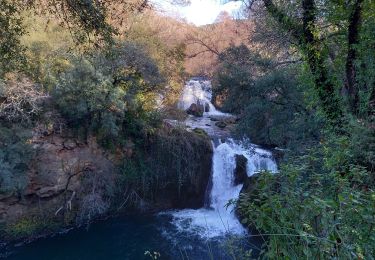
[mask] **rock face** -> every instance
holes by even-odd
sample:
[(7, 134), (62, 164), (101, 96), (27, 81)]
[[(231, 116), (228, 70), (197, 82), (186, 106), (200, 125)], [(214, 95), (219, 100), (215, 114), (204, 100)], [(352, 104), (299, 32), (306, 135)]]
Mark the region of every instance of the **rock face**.
[(150, 180), (154, 191), (146, 195), (154, 205), (151, 206), (155, 209), (186, 208), (200, 208), (204, 206), (205, 194), (211, 173), (213, 149), (210, 139), (205, 133), (198, 130), (195, 132), (189, 132), (185, 130), (173, 129), (159, 134), (153, 145), (149, 148), (151, 156), (147, 159), (152, 163), (153, 169), (153, 173), (158, 178)]
[(191, 104), (189, 108), (185, 111), (189, 114), (197, 117), (202, 117), (204, 112), (204, 108), (205, 109), (203, 105), (198, 103), (199, 104), (192, 103), (194, 104)]
[[(37, 154), (33, 161), (28, 174), (29, 184), (22, 194), (0, 194), (0, 243), (2, 238), (8, 239), (23, 238), (32, 236), (47, 232), (46, 223), (52, 223), (59, 228), (73, 224), (91, 214), (94, 210), (87, 202), (101, 203), (101, 209), (106, 209), (97, 212), (97, 217), (103, 214), (112, 207), (118, 208), (117, 203), (123, 203), (124, 197), (137, 195), (138, 204), (147, 205), (144, 209), (150, 211), (156, 211), (175, 208), (199, 208), (203, 206), (205, 193), (211, 172), (213, 151), (209, 137), (203, 132), (196, 133), (166, 127), (163, 134), (159, 135), (150, 145), (141, 159), (143, 163), (149, 165), (149, 169), (152, 173), (147, 182), (147, 187), (143, 185), (148, 172), (137, 171), (139, 179), (130, 179), (120, 185), (117, 180), (119, 176), (116, 165), (123, 162), (125, 157), (132, 161), (134, 156), (134, 145), (130, 140), (118, 151), (110, 153), (99, 146), (93, 137), (83, 142), (71, 137), (54, 134), (35, 136), (32, 141), (33, 147), (37, 150)], [(126, 206), (126, 213), (134, 208)], [(12, 238), (14, 232), (17, 236)]]
[[(32, 221), (39, 224), (34, 224), (35, 228), (48, 222), (60, 223), (63, 224), (75, 219), (79, 214), (83, 213), (82, 202), (87, 194), (91, 191), (93, 178), (100, 175), (103, 181), (109, 186), (114, 185), (116, 169), (113, 163), (108, 159), (104, 150), (99, 147), (94, 139), (89, 139), (87, 143), (83, 143), (73, 138), (69, 138), (58, 135), (51, 135), (47, 136), (35, 136), (32, 140), (33, 147), (37, 150), (37, 154), (29, 168), (28, 177), (29, 182), (25, 190), (20, 194), (0, 194), (0, 222), (11, 228), (19, 222)], [(98, 188), (98, 197), (103, 195), (102, 190)], [(23, 236), (20, 232), (19, 236)]]
[(235, 155), (236, 167), (234, 171), (234, 184), (236, 185), (243, 184), (246, 180), (248, 176), (247, 175), (247, 161), (248, 161), (246, 157), (242, 155)]

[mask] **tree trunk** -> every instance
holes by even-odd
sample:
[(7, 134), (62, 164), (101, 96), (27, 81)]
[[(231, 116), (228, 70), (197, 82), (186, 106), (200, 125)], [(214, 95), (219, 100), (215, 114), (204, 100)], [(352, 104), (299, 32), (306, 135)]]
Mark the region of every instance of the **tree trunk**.
[(362, 8), (363, 0), (356, 0), (353, 11), (350, 16), (349, 20), (348, 39), (348, 51), (346, 63), (346, 77), (345, 92), (347, 95), (350, 111), (354, 114), (358, 114), (358, 105), (359, 99), (358, 92), (359, 90), (357, 85), (355, 64), (354, 63), (358, 55), (357, 54), (356, 46), (359, 42), (359, 33), (362, 22)]
[(341, 125), (342, 112), (339, 100), (335, 92), (335, 88), (333, 83), (328, 76), (328, 71), (324, 64), (323, 56), (321, 51), (320, 40), (318, 36), (318, 30), (316, 24), (316, 14), (317, 10), (314, 0), (302, 0), (303, 16), (303, 38), (304, 44), (303, 48), (306, 55), (309, 66), (314, 77), (315, 85), (318, 95), (322, 103), (323, 109), (331, 124), (337, 126)]
[(342, 125), (342, 115), (343, 115), (340, 102), (335, 92), (335, 85), (329, 77), (329, 72), (325, 65), (323, 54), (321, 50), (320, 41), (318, 34), (318, 29), (316, 25), (316, 14), (317, 10), (314, 0), (302, 0), (303, 18), (303, 22), (302, 26), (296, 21), (283, 12), (274, 4), (272, 0), (262, 0), (269, 14), (283, 26), (297, 41), (300, 47), (307, 57), (307, 62), (314, 77), (315, 87), (322, 105), (323, 110), (332, 126), (339, 127)]

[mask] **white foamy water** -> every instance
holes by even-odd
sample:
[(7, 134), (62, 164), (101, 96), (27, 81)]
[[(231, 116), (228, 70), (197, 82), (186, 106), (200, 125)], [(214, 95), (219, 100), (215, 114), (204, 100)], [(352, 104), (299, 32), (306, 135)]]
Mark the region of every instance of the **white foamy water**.
[(196, 210), (189, 209), (177, 211), (172, 213), (174, 223), (180, 232), (186, 231), (194, 233), (204, 238), (212, 238), (229, 234), (241, 235), (246, 233), (245, 229), (241, 224), (233, 211), (234, 209), (233, 205), (227, 205), (230, 200), (234, 200), (238, 198), (243, 184), (234, 185), (234, 171), (236, 166), (235, 155), (243, 155), (248, 159), (247, 164), (247, 172), (248, 176), (262, 170), (277, 171), (277, 167), (269, 152), (255, 147), (244, 147), (242, 142), (236, 142), (230, 139), (219, 145), (214, 150), (213, 161), (212, 188), (210, 192), (210, 207)]
[[(234, 185), (234, 171), (236, 167), (236, 155), (244, 155), (247, 159), (247, 163), (246, 167), (247, 175), (250, 176), (259, 171), (266, 170), (273, 172), (277, 172), (277, 166), (270, 152), (259, 148), (251, 143), (247, 140), (240, 141), (236, 141), (232, 139), (227, 139), (215, 147), (213, 152), (212, 181), (212, 187), (209, 193), (209, 207), (196, 210), (190, 209), (176, 211), (166, 213), (172, 215), (173, 219), (173, 223), (179, 232), (188, 232), (196, 234), (205, 239), (223, 236), (230, 234), (235, 235), (241, 235), (246, 234), (246, 229), (241, 225), (234, 212), (234, 206), (227, 202), (238, 199), (243, 184)], [(210, 112), (204, 114), (202, 118), (194, 118), (194, 120), (189, 120), (190, 125), (202, 126), (201, 121), (205, 123), (212, 113), (228, 116), (232, 116), (216, 110), (211, 102), (212, 93), (210, 81), (204, 80), (191, 80), (186, 85), (179, 104), (181, 109), (186, 109), (193, 103), (210, 104)], [(207, 126), (204, 130), (209, 130), (212, 126)], [(216, 133), (208, 131), (208, 133)]]
[(194, 80), (194, 79), (187, 82), (185, 86), (181, 97), (179, 102), (178, 107), (183, 110), (187, 110), (191, 104), (195, 103), (196, 104), (200, 104), (204, 106), (209, 105), (209, 111), (203, 114), (207, 116), (212, 115), (224, 116), (229, 114), (219, 112), (211, 102), (212, 98), (212, 88), (211, 81), (207, 80)]

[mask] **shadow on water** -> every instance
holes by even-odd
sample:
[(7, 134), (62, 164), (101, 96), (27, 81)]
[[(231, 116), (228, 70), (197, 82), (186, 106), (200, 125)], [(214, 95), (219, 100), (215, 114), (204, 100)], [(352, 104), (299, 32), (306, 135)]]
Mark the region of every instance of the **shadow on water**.
[(91, 225), (88, 229), (84, 228), (72, 230), (66, 233), (44, 238), (22, 246), (10, 246), (1, 252), (5, 259), (13, 260), (20, 260), (24, 259), (33, 260), (45, 259), (52, 260), (65, 260), (78, 259), (82, 260), (107, 259), (115, 260), (120, 259), (151, 259), (149, 255), (145, 255), (146, 251), (161, 253), (160, 259), (233, 259), (233, 253), (239, 253), (239, 248), (246, 249), (257, 248), (261, 245), (256, 240), (254, 246), (249, 245), (248, 239), (231, 237), (204, 240), (189, 233), (177, 231), (171, 221), (171, 217), (166, 215), (150, 216), (138, 216), (132, 216), (118, 217), (95, 223)]

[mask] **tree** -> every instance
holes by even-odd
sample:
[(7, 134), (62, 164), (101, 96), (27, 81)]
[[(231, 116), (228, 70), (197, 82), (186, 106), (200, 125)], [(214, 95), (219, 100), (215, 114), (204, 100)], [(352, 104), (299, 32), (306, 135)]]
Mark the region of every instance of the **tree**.
[(214, 70), (217, 64), (220, 53), (230, 46), (238, 46), (242, 44), (249, 45), (249, 40), (252, 34), (253, 24), (251, 20), (236, 20), (230, 17), (226, 13), (222, 13), (214, 24), (207, 25), (200, 27), (194, 28), (187, 33), (186, 38), (186, 55), (188, 59), (186, 60), (185, 65), (187, 72), (193, 75), (203, 75), (212, 76)]
[(0, 73), (9, 71), (20, 68), (19, 62), (23, 60), (22, 50), (24, 49), (19, 39), (27, 32), (24, 26), (22, 14), (26, 11), (31, 11), (38, 14), (51, 15), (50, 19), (54, 19), (58, 21), (70, 31), (74, 39), (79, 43), (93, 43), (97, 46), (113, 43), (113, 36), (116, 35), (119, 29), (123, 24), (124, 20), (131, 13), (140, 12), (149, 7), (148, 0), (43, 0), (0, 0), (0, 7)]
[(24, 50), (20, 43), (20, 37), (25, 34), (25, 30), (22, 24), (22, 19), (19, 14), (21, 9), (7, 0), (0, 0), (0, 77), (5, 73), (12, 70), (19, 68), (25, 62), (22, 55)]
[[(360, 33), (365, 6), (370, 7), (371, 3), (367, 1), (358, 0), (350, 1), (348, 5), (340, 2), (305, 0), (299, 2), (287, 1), (282, 5), (280, 1), (274, 0), (263, 0), (262, 2), (267, 12), (278, 24), (283, 29), (291, 36), (294, 43), (302, 53), (314, 78), (315, 84), (315, 89), (318, 94), (325, 115), (333, 126), (342, 126), (343, 115), (346, 108), (351, 112), (355, 115), (359, 108), (359, 97), (360, 87), (356, 78), (359, 69), (356, 65), (358, 57), (357, 49), (361, 39)], [(328, 48), (330, 46), (339, 43), (341, 52), (346, 49), (346, 79), (341, 78), (341, 75), (334, 74), (331, 72), (338, 69), (330, 66), (339, 59), (338, 55), (330, 55), (336, 51)], [(347, 99), (349, 104), (345, 107), (341, 101), (337, 93), (339, 89), (345, 89), (343, 100)], [(346, 35), (346, 42), (342, 41), (342, 35)], [(334, 76), (339, 77), (341, 82), (338, 83)]]
[(362, 16), (363, 0), (356, 0), (353, 5), (352, 11), (349, 18), (348, 37), (348, 50), (346, 62), (346, 81), (345, 88), (349, 102), (350, 111), (354, 114), (358, 114), (359, 91), (356, 77), (356, 73), (355, 62), (358, 57), (357, 45), (359, 42), (360, 32), (362, 21)]

